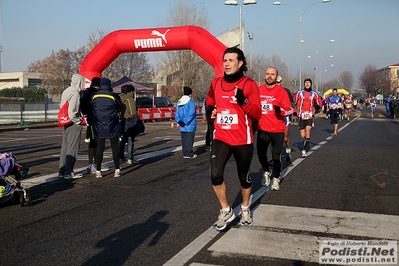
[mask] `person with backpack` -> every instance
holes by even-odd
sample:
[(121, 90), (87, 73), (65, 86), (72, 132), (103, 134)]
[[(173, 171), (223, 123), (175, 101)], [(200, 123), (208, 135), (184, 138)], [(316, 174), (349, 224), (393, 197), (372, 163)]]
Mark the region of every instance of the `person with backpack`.
[(80, 144), (81, 134), (83, 126), (82, 124), (85, 121), (82, 115), (80, 106), (81, 100), (80, 94), (85, 85), (85, 78), (78, 74), (73, 74), (72, 78), (71, 85), (63, 91), (61, 98), (61, 109), (68, 101), (68, 118), (69, 122), (62, 127), (62, 140), (59, 165), (58, 178), (61, 179), (66, 179), (79, 178), (83, 176), (82, 174), (77, 174), (73, 171), (77, 157)]
[(321, 98), (319, 96), (316, 92), (312, 90), (312, 80), (309, 78), (304, 78), (304, 88), (296, 93), (295, 97), (296, 105), (298, 112), (299, 120), (298, 124), (301, 138), (305, 140), (304, 141), (302, 152), (302, 157), (306, 157), (309, 146), (313, 121), (316, 108), (316, 106), (321, 106), (322, 104)]

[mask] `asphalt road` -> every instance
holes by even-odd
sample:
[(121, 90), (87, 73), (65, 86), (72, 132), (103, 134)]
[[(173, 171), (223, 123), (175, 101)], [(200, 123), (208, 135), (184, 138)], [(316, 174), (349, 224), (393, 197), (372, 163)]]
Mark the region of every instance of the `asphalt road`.
[[(196, 150), (200, 157), (193, 160), (182, 159), (179, 147), (181, 137), (177, 128), (170, 128), (170, 122), (146, 123), (146, 133), (138, 137), (135, 146), (135, 153), (139, 163), (132, 166), (123, 165), (121, 179), (113, 178), (112, 169), (100, 181), (89, 175), (74, 180), (56, 180), (61, 137), (61, 131), (55, 127), (3, 132), (0, 142), (1, 150), (14, 152), (19, 162), (30, 167), (29, 175), (22, 183), (31, 197), (31, 207), (21, 207), (17, 204), (1, 204), (0, 233), (2, 241), (0, 245), (0, 265), (312, 265), (318, 262), (309, 254), (319, 251), (317, 246), (307, 253), (299, 254), (295, 249), (299, 246), (307, 251), (309, 239), (323, 237), (329, 239), (386, 239), (399, 240), (399, 170), (397, 166), (399, 125), (396, 120), (385, 118), (382, 108), (376, 118), (370, 119), (368, 109), (353, 112), (351, 122), (342, 120), (337, 138), (332, 136), (332, 126), (323, 118), (317, 118), (312, 133), (310, 155), (304, 159), (300, 158), (301, 141), (297, 127), (292, 125), (291, 132), (293, 152), (292, 163), (284, 163), (284, 177), (279, 191), (270, 191), (260, 185), (262, 172), (255, 152), (251, 169), (253, 192), (254, 227), (242, 228), (235, 223), (224, 232), (219, 233), (210, 228), (217, 217), (219, 207), (212, 190), (209, 178), (209, 154), (204, 147), (205, 124), (199, 123), (196, 135)], [(230, 159), (226, 168), (225, 177), (228, 187), (229, 200), (234, 208), (238, 208), (241, 201), (234, 159)], [(81, 149), (76, 167), (76, 171), (84, 171), (87, 164), (87, 146), (82, 137)], [(327, 228), (319, 219), (340, 219), (333, 228)], [(112, 167), (109, 146), (105, 154), (105, 162)], [(372, 228), (366, 225), (374, 223), (378, 224)]]

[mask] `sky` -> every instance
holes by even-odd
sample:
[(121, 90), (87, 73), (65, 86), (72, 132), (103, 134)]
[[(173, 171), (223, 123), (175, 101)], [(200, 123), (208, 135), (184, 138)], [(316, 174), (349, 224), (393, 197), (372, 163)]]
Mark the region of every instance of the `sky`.
[[(273, 5), (274, 0), (258, 0), (256, 5), (241, 5), (241, 15), (246, 31), (253, 34), (252, 47), (253, 56), (262, 55), (267, 58), (276, 55), (285, 62), (292, 77), (299, 73), (300, 60), (300, 17), (302, 17), (302, 73), (314, 74), (316, 63), (316, 50), (318, 50), (318, 61), (321, 65), (318, 77), (324, 82), (337, 78), (345, 69), (353, 74), (355, 83), (354, 89), (359, 86), (358, 78), (363, 70), (370, 64), (379, 69), (399, 62), (399, 0), (332, 0), (328, 3), (321, 3), (323, 0), (281, 0), (281, 6)], [(1, 29), (2, 57), (2, 72), (26, 71), (29, 64), (37, 60), (41, 60), (62, 49), (75, 50), (87, 44), (89, 35), (100, 31), (111, 32), (122, 29), (137, 29), (170, 26), (166, 24), (169, 9), (174, 6), (176, 0), (71, 0), (65, 1), (43, 0), (0, 0), (2, 5)], [(207, 11), (210, 24), (209, 32), (216, 36), (227, 29), (237, 27), (240, 21), (240, 6), (225, 5), (223, 0), (193, 1), (191, 3)], [(245, 35), (245, 56), (250, 57), (251, 41)], [(153, 52), (149, 57), (154, 58)]]

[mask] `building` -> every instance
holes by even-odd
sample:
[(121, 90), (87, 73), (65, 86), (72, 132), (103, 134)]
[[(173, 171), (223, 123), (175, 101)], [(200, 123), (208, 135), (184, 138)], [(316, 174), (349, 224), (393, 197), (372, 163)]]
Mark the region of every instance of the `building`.
[(28, 86), (39, 86), (43, 83), (40, 77), (42, 73), (21, 72), (9, 72), (7, 73), (0, 73), (0, 90), (7, 88), (17, 87), (21, 87), (22, 88)]
[(399, 92), (399, 63), (391, 65), (390, 65), (380, 69), (377, 70), (382, 73), (384, 78), (387, 80), (387, 87), (389, 87), (389, 93), (384, 93), (385, 96), (392, 95), (398, 96)]

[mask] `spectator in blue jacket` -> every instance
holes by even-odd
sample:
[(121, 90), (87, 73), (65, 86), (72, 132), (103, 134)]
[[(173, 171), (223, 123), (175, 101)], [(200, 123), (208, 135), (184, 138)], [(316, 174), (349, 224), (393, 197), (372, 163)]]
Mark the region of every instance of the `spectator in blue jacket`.
[(103, 178), (100, 170), (103, 158), (103, 154), (105, 147), (105, 140), (109, 139), (110, 141), (113, 158), (115, 169), (114, 177), (120, 177), (121, 175), (119, 164), (118, 144), (118, 140), (121, 135), (120, 117), (119, 117), (122, 107), (121, 99), (117, 94), (112, 91), (110, 79), (102, 78), (100, 82), (100, 86), (97, 92), (92, 97), (91, 104), (93, 112), (93, 119), (94, 133), (97, 140), (96, 165), (96, 178)]
[(192, 93), (192, 89), (189, 87), (183, 87), (184, 94), (181, 99), (177, 102), (177, 106), (175, 114), (175, 121), (180, 127), (182, 145), (183, 159), (192, 159), (197, 158), (197, 154), (193, 153), (193, 147), (195, 135), (196, 127), (196, 107), (195, 103), (191, 97)]

